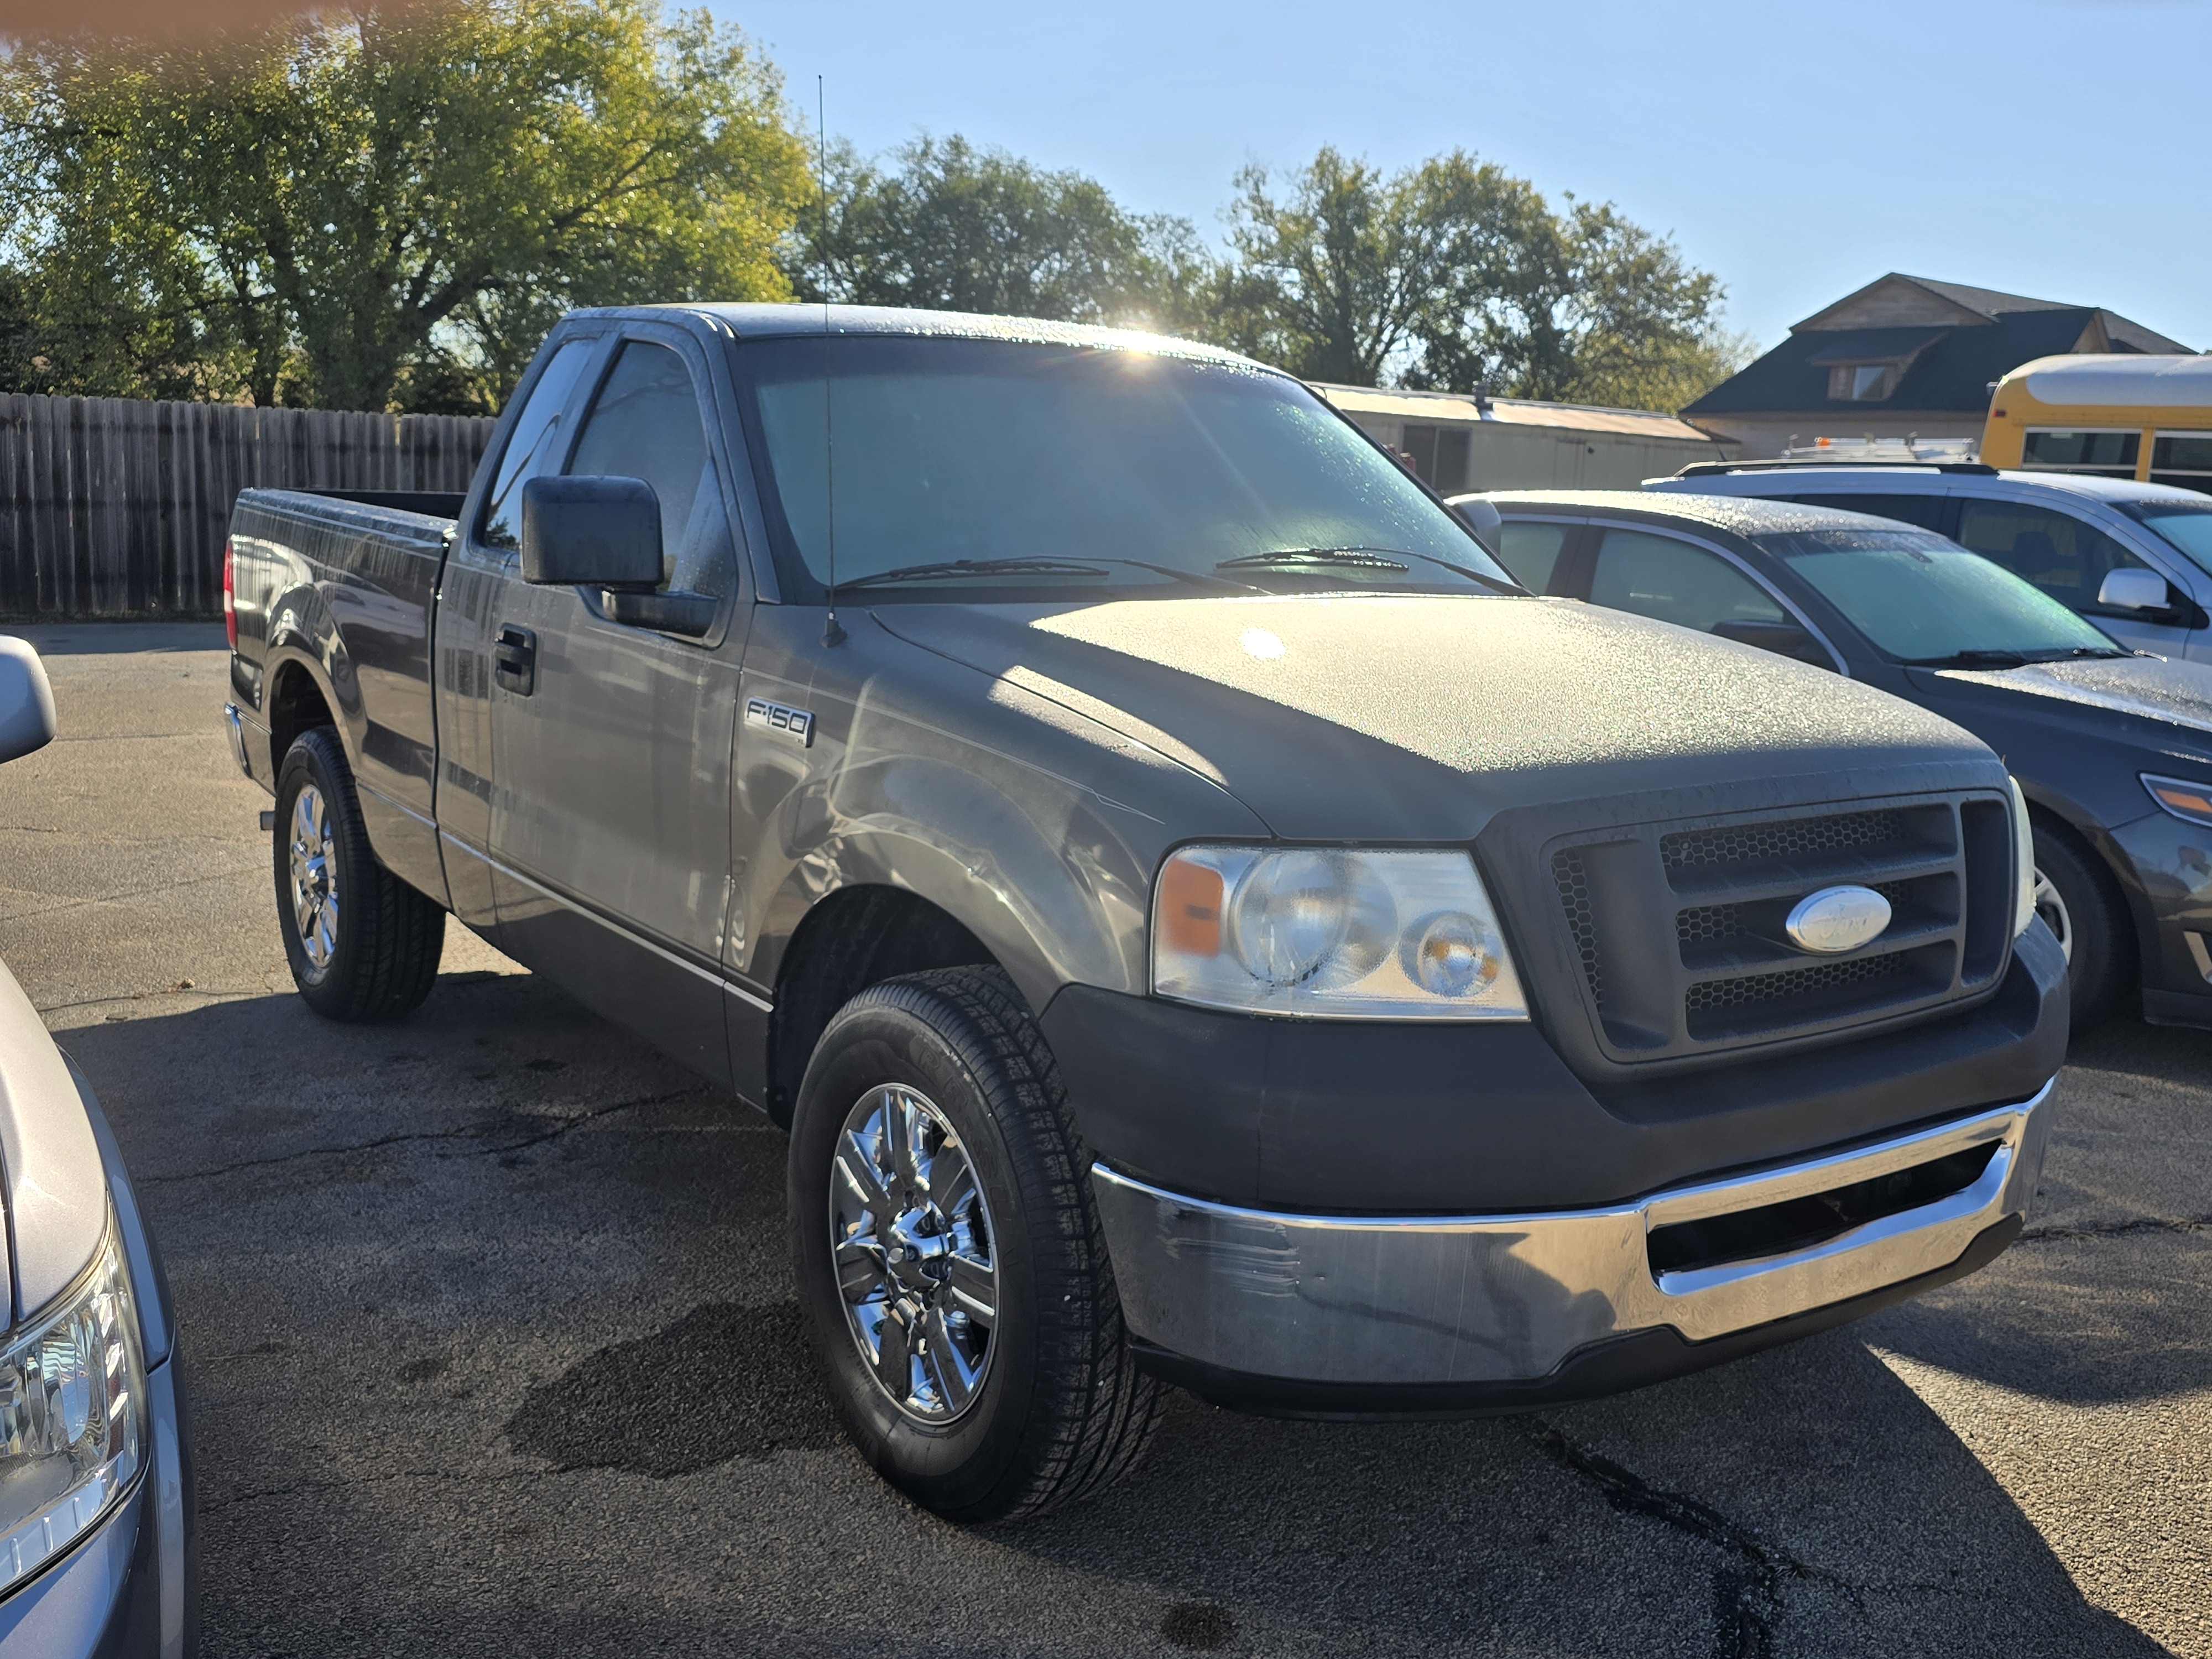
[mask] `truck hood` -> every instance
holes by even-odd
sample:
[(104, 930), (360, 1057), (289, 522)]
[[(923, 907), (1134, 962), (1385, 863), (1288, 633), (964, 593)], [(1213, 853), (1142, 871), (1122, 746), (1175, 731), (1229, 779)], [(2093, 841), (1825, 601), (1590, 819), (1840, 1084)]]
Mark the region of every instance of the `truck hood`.
[(1619, 612), (1564, 601), (1493, 596), (1298, 596), (1120, 601), (1076, 607), (935, 605), (882, 607), (876, 618), (896, 635), (1067, 705), (1170, 756), (1223, 786), (1286, 839), (1471, 839), (1498, 812), (1518, 806), (1663, 792), (1677, 799), (1715, 790), (1714, 811), (1999, 780), (1990, 750), (1961, 729), (1902, 700), (1774, 654)]
[(12, 1325), (61, 1294), (91, 1261), (106, 1229), (106, 1180), (99, 1147), (75, 1081), (40, 1017), (3, 963), (0, 964), (0, 1175), (3, 1179), (13, 1297), (0, 1299), (0, 1326)]
[(2012, 669), (1935, 672), (1929, 677), (1966, 696), (1997, 697), (2014, 705), (2014, 714), (2033, 713), (2032, 699), (2042, 703), (2054, 720), (2110, 732), (2116, 724), (2106, 716), (2118, 715), (2164, 731), (2139, 731), (2136, 735), (2152, 743), (2178, 743), (2200, 752), (2212, 745), (2212, 667), (2154, 656), (2034, 664)]

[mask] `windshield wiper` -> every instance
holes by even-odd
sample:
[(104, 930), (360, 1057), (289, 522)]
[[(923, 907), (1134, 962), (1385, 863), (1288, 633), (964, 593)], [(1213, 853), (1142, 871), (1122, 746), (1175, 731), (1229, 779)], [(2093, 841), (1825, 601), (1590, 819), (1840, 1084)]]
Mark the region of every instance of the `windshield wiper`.
[(1406, 573), (1411, 568), (1398, 562), (1403, 559), (1418, 559), (1441, 567), (1499, 592), (1524, 597), (1528, 590), (1481, 571), (1435, 556), (1407, 550), (1350, 546), (1277, 550), (1223, 560), (1214, 567), (1217, 571), (1243, 569), (1356, 568)]
[(2009, 668), (2027, 665), (2032, 659), (2027, 654), (2015, 650), (1993, 649), (1969, 649), (1936, 658), (1905, 659), (1906, 665), (1936, 668)]
[(1223, 578), (1143, 560), (1117, 557), (1102, 557), (1067, 560), (1042, 556), (1013, 556), (984, 560), (964, 559), (916, 564), (852, 578), (840, 584), (843, 587), (857, 587), (873, 584), (987, 577), (995, 575), (1080, 575), (1103, 580), (1108, 574), (1103, 565), (1121, 565), (1143, 568), (1186, 582), (1213, 586), (1243, 588), (1249, 586)]

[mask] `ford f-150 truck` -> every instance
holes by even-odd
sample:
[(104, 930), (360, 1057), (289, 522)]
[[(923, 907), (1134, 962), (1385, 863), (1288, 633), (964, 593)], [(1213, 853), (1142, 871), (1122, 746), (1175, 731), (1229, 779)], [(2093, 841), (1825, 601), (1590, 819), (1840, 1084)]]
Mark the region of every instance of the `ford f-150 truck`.
[(827, 1386), (863, 1454), (920, 1503), (964, 1521), (1027, 1515), (1111, 1480), (1140, 1454), (1166, 1381), (1243, 1408), (1325, 1417), (1516, 1410), (1670, 1376), (1842, 1321), (1978, 1268), (2018, 1234), (2037, 1180), (2067, 1023), (2064, 960), (2033, 907), (2019, 793), (1982, 744), (1922, 709), (1765, 651), (1520, 590), (1470, 527), (1295, 379), (1227, 354), (1163, 338), (1016, 320), (842, 308), (696, 305), (572, 313), (525, 374), (465, 498), (244, 493), (226, 558), (235, 759), (274, 795), (273, 876), (287, 953), (302, 996), (341, 1021), (404, 1015), (432, 988), (447, 914), (789, 1127), (787, 1215), (799, 1291)]

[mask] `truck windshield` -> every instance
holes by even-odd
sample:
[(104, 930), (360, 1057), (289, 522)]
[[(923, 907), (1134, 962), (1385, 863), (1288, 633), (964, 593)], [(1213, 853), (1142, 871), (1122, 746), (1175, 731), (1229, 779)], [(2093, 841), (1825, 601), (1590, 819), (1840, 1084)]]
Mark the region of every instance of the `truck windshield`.
[(756, 463), (773, 538), (818, 586), (829, 581), (833, 528), (836, 580), (887, 598), (966, 599), (1013, 589), (1035, 598), (1110, 587), (1117, 596), (1359, 588), (1510, 592), (1511, 580), (1446, 508), (1297, 382), (1276, 374), (1139, 350), (988, 340), (844, 336), (749, 341), (734, 353), (765, 464)]
[(1838, 529), (1760, 535), (1755, 540), (1784, 560), (1882, 651), (1905, 662), (1932, 665), (1995, 667), (2075, 657), (2128, 655), (2103, 633), (2033, 585), (1983, 557), (1929, 532)]
[(2166, 500), (2135, 500), (2115, 502), (2119, 509), (2153, 532), (2203, 569), (2212, 573), (2212, 500), (2201, 504)]

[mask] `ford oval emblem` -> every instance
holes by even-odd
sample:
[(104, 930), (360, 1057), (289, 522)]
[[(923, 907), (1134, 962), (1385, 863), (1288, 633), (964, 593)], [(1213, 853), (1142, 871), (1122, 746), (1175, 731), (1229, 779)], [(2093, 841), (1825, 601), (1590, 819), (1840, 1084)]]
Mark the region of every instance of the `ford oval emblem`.
[(1802, 950), (1817, 954), (1834, 954), (1852, 951), (1878, 937), (1889, 925), (1893, 914), (1892, 906), (1880, 893), (1859, 885), (1839, 885), (1826, 888), (1804, 897), (1789, 913), (1784, 928), (1790, 939)]

